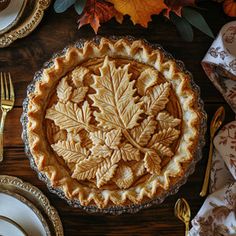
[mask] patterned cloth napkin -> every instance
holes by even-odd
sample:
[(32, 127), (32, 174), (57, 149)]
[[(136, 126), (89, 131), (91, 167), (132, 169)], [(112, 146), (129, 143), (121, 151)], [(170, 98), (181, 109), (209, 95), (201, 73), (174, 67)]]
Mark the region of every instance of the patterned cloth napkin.
[[(192, 228), (189, 234), (191, 236), (221, 236), (236, 235), (236, 120), (224, 126), (218, 133), (214, 139), (214, 149), (210, 183), (210, 194), (205, 201), (203, 205), (195, 217), (192, 221)], [(216, 87), (222, 94), (235, 113), (236, 113), (236, 21), (232, 21), (224, 26), (208, 51), (202, 62), (203, 68), (210, 79)]]

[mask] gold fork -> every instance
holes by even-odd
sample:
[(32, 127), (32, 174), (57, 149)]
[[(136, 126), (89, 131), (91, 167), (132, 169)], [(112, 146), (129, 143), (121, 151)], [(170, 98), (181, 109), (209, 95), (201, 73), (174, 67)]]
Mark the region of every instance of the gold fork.
[[(1, 83), (1, 106), (2, 114), (0, 126), (0, 163), (3, 159), (3, 134), (5, 121), (7, 113), (8, 112), (13, 108), (14, 102), (15, 101), (14, 90), (12, 82), (10, 73), (2, 73), (2, 71), (0, 75)], [(7, 78), (8, 78), (9, 84), (8, 86)], [(8, 88), (9, 86), (9, 90)]]

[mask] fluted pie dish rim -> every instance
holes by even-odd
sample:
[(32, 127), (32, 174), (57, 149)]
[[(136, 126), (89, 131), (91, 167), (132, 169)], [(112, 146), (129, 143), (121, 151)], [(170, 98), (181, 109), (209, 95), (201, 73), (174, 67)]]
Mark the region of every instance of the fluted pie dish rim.
[[(70, 205), (82, 208), (90, 212), (97, 212), (117, 214), (128, 212), (136, 212), (153, 204), (160, 203), (169, 195), (176, 193), (181, 185), (186, 182), (187, 178), (194, 170), (195, 164), (201, 157), (201, 150), (204, 144), (204, 137), (206, 129), (206, 116), (198, 87), (193, 81), (191, 74), (185, 70), (183, 63), (174, 59), (171, 55), (167, 53), (158, 45), (150, 44), (143, 40), (139, 40), (129, 37), (115, 37), (107, 38), (97, 37), (90, 40), (82, 39), (73, 45), (66, 48), (60, 53), (55, 54), (51, 60), (44, 65), (43, 69), (36, 73), (33, 81), (28, 87), (27, 92), (27, 96), (23, 104), (23, 113), (21, 119), (23, 127), (23, 132), (22, 136), (25, 144), (25, 150), (30, 160), (31, 167), (37, 171), (39, 178), (45, 182), (50, 190), (67, 201)], [(107, 63), (120, 57), (150, 65), (162, 74), (171, 85), (179, 97), (182, 93), (182, 99), (179, 103), (183, 113), (181, 129), (182, 133), (179, 139), (180, 144), (174, 155), (167, 165), (160, 173), (159, 176), (152, 172), (147, 181), (130, 187), (118, 189), (112, 189), (100, 188), (100, 183), (97, 187), (91, 188), (85, 186), (67, 173), (65, 169), (62, 170), (61, 164), (56, 161), (49, 160), (51, 151), (48, 151), (49, 145), (46, 137), (43, 133), (42, 120), (45, 119), (40, 109), (44, 109), (44, 115), (46, 108), (42, 106), (44, 105), (45, 90), (50, 89), (50, 82), (54, 77), (59, 80), (72, 70), (80, 63), (85, 60), (89, 60), (94, 57), (103, 58), (108, 55)], [(103, 67), (106, 66), (104, 61)]]

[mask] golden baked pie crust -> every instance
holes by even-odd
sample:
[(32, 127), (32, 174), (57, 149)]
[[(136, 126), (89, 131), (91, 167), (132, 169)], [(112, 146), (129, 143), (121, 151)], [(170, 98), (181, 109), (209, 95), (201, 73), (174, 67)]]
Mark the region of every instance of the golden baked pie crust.
[[(44, 70), (42, 79), (36, 83), (34, 92), (29, 95), (28, 114), (28, 128), (27, 133), (31, 152), (39, 171), (45, 174), (51, 182), (52, 186), (60, 188), (69, 199), (78, 199), (83, 206), (96, 205), (100, 208), (117, 205), (120, 206), (132, 203), (140, 204), (148, 199), (153, 199), (163, 192), (163, 190), (167, 190), (183, 176), (189, 164), (193, 159), (198, 140), (200, 123), (200, 114), (198, 110), (198, 105), (196, 100), (196, 96), (191, 87), (189, 76), (179, 68), (175, 61), (166, 57), (162, 51), (158, 49), (153, 49), (148, 45), (142, 41), (138, 40), (132, 42), (126, 39), (116, 40), (110, 40), (102, 38), (99, 44), (87, 40), (82, 48), (77, 48), (73, 47), (69, 48), (64, 56), (55, 58), (53, 67)], [(58, 158), (48, 143), (44, 123), (46, 111), (48, 107), (48, 102), (60, 79), (80, 64), (92, 58), (104, 58), (107, 56), (112, 59), (121, 58), (132, 60), (149, 65), (155, 69), (163, 75), (166, 81), (170, 83), (178, 98), (182, 111), (182, 133), (179, 139), (179, 146), (169, 163), (164, 167), (159, 175), (154, 174), (145, 182), (126, 189), (118, 189), (112, 190), (93, 188), (81, 184), (74, 178), (72, 178), (68, 170)]]

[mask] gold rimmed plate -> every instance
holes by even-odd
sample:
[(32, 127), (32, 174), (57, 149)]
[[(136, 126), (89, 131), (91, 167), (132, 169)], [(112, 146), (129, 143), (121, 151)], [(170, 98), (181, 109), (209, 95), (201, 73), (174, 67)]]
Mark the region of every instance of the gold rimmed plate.
[[(26, 232), (25, 235), (34, 235), (51, 236), (48, 224), (41, 213), (31, 202), (21, 195), (11, 191), (5, 190), (0, 189), (0, 200), (1, 204), (0, 209), (0, 215), (9, 219), (11, 219), (11, 224), (13, 222), (16, 227), (18, 224), (18, 229), (21, 229), (22, 232)], [(0, 235), (4, 235), (4, 232), (1, 232), (5, 228), (1, 227), (0, 230)]]
[(26, 5), (27, 1), (28, 0), (11, 0), (9, 4), (4, 10), (0, 11), (0, 35), (1, 35), (9, 30), (15, 25), (16, 25), (20, 18), (21, 17)]
[[(50, 203), (46, 197), (39, 189), (32, 185), (28, 183), (24, 182), (20, 179), (12, 176), (0, 175), (0, 202), (2, 203), (4, 199), (7, 204), (0, 204), (0, 214), (14, 220), (16, 222), (28, 233), (29, 231), (32, 232), (32, 225), (35, 226), (34, 230), (39, 233), (33, 235), (43, 235), (47, 236), (54, 235), (63, 236), (63, 229), (61, 221), (59, 216), (55, 208), (50, 205)], [(32, 217), (24, 217), (26, 213), (23, 215), (17, 213), (16, 207), (12, 207), (12, 203), (6, 202), (8, 201), (16, 202), (13, 204), (18, 204), (17, 207), (24, 206), (24, 210), (32, 210), (27, 213), (28, 215), (32, 213)], [(9, 207), (4, 206), (8, 205)], [(34, 218), (34, 223), (33, 220), (33, 216)], [(31, 233), (28, 235), (32, 235)], [(30, 223), (28, 222), (33, 221)], [(0, 233), (1, 236), (1, 230)]]
[(32, 0), (24, 0), (28, 2), (27, 3), (21, 16), (18, 22), (6, 32), (2, 34), (0, 32), (0, 48), (3, 48), (8, 46), (16, 40), (24, 37), (31, 33), (38, 25), (42, 19), (44, 14), (44, 11), (47, 9), (51, 2), (51, 0), (42, 0), (38, 1)]

